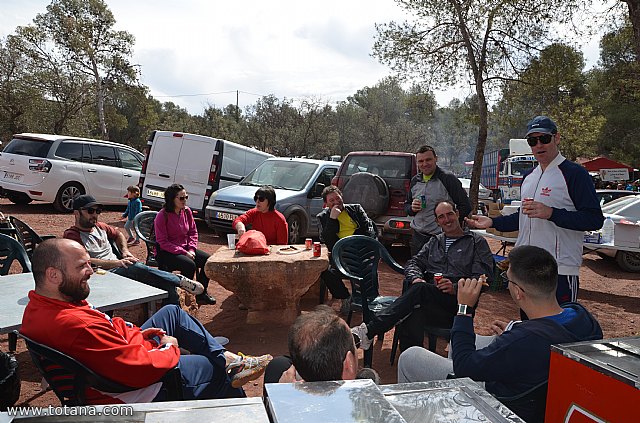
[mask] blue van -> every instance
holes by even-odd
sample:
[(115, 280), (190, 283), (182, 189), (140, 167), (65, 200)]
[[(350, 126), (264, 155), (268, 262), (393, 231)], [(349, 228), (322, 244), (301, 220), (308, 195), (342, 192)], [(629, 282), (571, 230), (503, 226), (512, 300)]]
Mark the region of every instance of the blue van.
[(301, 244), (306, 237), (319, 236), (316, 215), (322, 211), (324, 205), (321, 195), (323, 189), (330, 184), (340, 165), (339, 162), (297, 158), (268, 158), (236, 185), (223, 188), (213, 193), (205, 210), (205, 220), (209, 226), (219, 232), (226, 233), (234, 232), (231, 226), (233, 220), (248, 210), (255, 207), (254, 196), (256, 190), (263, 185), (272, 185), (276, 192), (276, 209), (284, 215), (289, 227), (289, 244)]

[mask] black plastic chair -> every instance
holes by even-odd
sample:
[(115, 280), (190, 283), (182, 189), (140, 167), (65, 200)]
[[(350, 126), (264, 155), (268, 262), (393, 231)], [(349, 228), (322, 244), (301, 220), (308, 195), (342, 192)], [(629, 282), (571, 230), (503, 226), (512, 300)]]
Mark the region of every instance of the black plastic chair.
[[(446, 324), (446, 326), (435, 326), (428, 323), (423, 326), (423, 329), (428, 341), (428, 350), (435, 353), (436, 352), (437, 342), (438, 338), (442, 338), (448, 343), (451, 337), (451, 329), (453, 322), (453, 315), (451, 322)], [(394, 338), (392, 343), (392, 347), (390, 355), (390, 364), (393, 365), (396, 357), (400, 341), (398, 328), (394, 333)], [(403, 294), (408, 287), (405, 283), (403, 286)]]
[[(28, 349), (33, 362), (55, 393), (62, 405), (71, 406), (79, 406), (86, 405), (85, 390), (89, 387), (103, 392), (116, 393), (122, 393), (138, 389), (118, 383), (97, 374), (73, 358), (52, 348), (37, 342), (14, 330), (15, 334), (25, 340)], [(179, 401), (183, 399), (182, 383), (180, 369), (176, 367), (171, 370), (161, 379), (165, 393), (166, 401)]]
[(4, 276), (9, 274), (10, 268), (14, 261), (18, 261), (22, 268), (22, 273), (30, 273), (32, 270), (30, 259), (21, 243), (12, 237), (0, 233), (0, 275)]
[[(0, 233), (0, 276), (7, 276), (14, 261), (18, 261), (18, 262), (22, 268), (22, 273), (31, 273), (32, 269), (30, 260), (26, 252), (21, 243), (12, 237)], [(16, 350), (17, 338), (15, 334), (9, 333), (8, 337), (9, 345), (9, 351), (13, 352)]]
[(146, 265), (155, 267), (159, 267), (155, 254), (156, 245), (154, 229), (154, 222), (158, 212), (154, 211), (144, 211), (135, 216), (134, 221), (134, 228), (139, 238), (143, 240), (145, 243), (147, 251)]
[[(351, 302), (349, 312), (346, 320), (349, 325), (354, 309), (362, 311), (364, 323), (369, 323), (372, 319), (374, 314), (393, 302), (398, 297), (390, 296), (379, 296), (378, 287), (378, 266), (381, 259), (398, 273), (404, 274), (404, 268), (397, 263), (382, 244), (375, 239), (362, 235), (353, 235), (339, 240), (333, 247), (332, 254), (336, 267), (345, 277), (349, 278), (352, 288)], [(364, 352), (364, 367), (371, 367), (374, 348), (370, 348)]]
[(540, 384), (532, 388), (527, 391), (512, 397), (502, 397), (496, 396), (497, 399), (524, 420), (529, 423), (543, 423), (545, 415), (548, 386), (548, 379)]
[(56, 237), (53, 235), (40, 235), (26, 223), (11, 215), (9, 219), (16, 231), (16, 235), (30, 259), (33, 254), (33, 252), (37, 245), (47, 239), (54, 238)]

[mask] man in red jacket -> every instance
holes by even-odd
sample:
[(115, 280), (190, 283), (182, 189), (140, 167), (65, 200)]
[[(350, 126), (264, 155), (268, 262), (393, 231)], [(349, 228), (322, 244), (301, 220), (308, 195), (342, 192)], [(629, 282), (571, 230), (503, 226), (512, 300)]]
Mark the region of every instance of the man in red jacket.
[[(114, 381), (137, 389), (123, 393), (109, 393), (87, 388), (86, 395), (89, 404), (148, 402), (160, 400), (161, 379), (168, 370), (178, 366), (182, 374), (184, 396), (185, 400), (236, 397), (245, 396), (240, 386), (260, 376), (271, 359), (270, 355), (256, 357), (237, 355), (228, 352), (208, 333), (200, 322), (175, 305), (166, 305), (139, 328), (118, 317), (112, 318), (92, 307), (86, 300), (90, 291), (88, 281), (93, 273), (89, 255), (82, 245), (70, 239), (50, 239), (40, 244), (34, 252), (32, 261), (35, 289), (29, 292), (29, 302), (24, 313), (21, 330), (26, 336), (71, 356), (97, 373)], [(179, 346), (189, 350), (192, 354), (181, 356)]]

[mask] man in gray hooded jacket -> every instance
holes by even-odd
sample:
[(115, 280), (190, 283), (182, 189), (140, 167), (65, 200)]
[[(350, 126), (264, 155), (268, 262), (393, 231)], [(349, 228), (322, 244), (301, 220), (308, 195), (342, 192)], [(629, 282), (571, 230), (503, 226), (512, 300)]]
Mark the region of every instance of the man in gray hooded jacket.
[[(427, 322), (432, 326), (451, 327), (457, 311), (456, 293), (458, 280), (462, 278), (478, 278), (484, 274), (488, 280), (493, 280), (493, 256), (485, 239), (481, 236), (461, 227), (458, 212), (455, 203), (449, 200), (437, 202), (434, 211), (435, 219), (443, 232), (429, 240), (416, 256), (407, 262), (405, 269), (405, 292), (390, 305), (376, 314), (371, 322), (352, 328), (352, 332), (358, 336), (361, 348), (368, 349), (375, 335), (383, 334), (403, 320), (400, 330), (400, 349), (403, 350), (411, 346), (422, 346), (424, 335), (423, 327)], [(436, 273), (441, 274), (441, 279), (433, 280)]]

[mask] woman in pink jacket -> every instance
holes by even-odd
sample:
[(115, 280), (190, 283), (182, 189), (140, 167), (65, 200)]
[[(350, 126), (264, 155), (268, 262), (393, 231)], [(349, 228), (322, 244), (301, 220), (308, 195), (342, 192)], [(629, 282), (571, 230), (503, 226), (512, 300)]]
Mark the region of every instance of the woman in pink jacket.
[(183, 186), (179, 184), (173, 184), (166, 189), (164, 193), (165, 203), (162, 210), (158, 214), (155, 219), (154, 225), (156, 241), (158, 247), (156, 257), (160, 267), (164, 270), (171, 271), (178, 270), (185, 277), (198, 280), (204, 287), (204, 292), (197, 296), (198, 303), (205, 304), (216, 304), (216, 299), (207, 293), (209, 280), (204, 271), (205, 264), (210, 255), (202, 250), (197, 249), (198, 237), (197, 228), (191, 211), (186, 205), (188, 196)]

